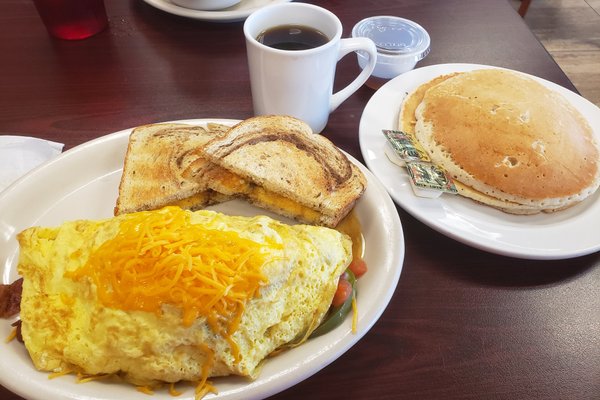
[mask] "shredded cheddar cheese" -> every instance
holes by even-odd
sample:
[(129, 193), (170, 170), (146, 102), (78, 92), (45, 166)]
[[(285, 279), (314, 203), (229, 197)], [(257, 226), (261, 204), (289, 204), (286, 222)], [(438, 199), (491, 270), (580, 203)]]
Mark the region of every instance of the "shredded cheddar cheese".
[(75, 371), (73, 371), (69, 369), (63, 369), (62, 371), (58, 371), (51, 373), (48, 375), (48, 379), (53, 379), (73, 373)]
[(208, 379), (209, 373), (214, 363), (215, 357), (214, 352), (211, 348), (204, 344), (199, 344), (199, 346), (203, 352), (207, 355), (207, 359), (202, 368), (201, 376), (201, 380), (197, 385), (195, 391), (195, 399), (202, 399), (206, 394), (210, 392), (217, 393), (216, 389)]
[(353, 334), (357, 333), (357, 329), (358, 311), (357, 306), (356, 297), (353, 295), (351, 303), (352, 307), (353, 314), (352, 317), (352, 324), (351, 329)]
[(175, 389), (175, 383), (171, 382), (169, 385), (169, 394), (174, 397), (180, 396), (183, 393)]
[(136, 386), (136, 390), (142, 393), (149, 395), (153, 395), (154, 393), (154, 392), (151, 387), (145, 386)]
[(17, 336), (17, 329), (15, 328), (13, 328), (7, 337), (6, 336), (5, 343), (8, 343), (15, 339)]
[(93, 381), (105, 379), (111, 376), (111, 374), (101, 374), (93, 375), (78, 373), (76, 382), (79, 383), (85, 383)]
[(200, 385), (198, 386), (195, 392), (195, 398), (197, 399), (201, 399), (209, 393), (218, 394), (218, 392), (214, 386), (209, 382), (208, 381), (204, 383), (206, 384)]
[[(204, 316), (213, 330), (227, 337), (235, 331), (244, 309), (245, 302), (257, 295), (259, 287), (267, 283), (267, 279), (261, 272), (262, 265), (267, 261), (261, 249), (264, 245), (241, 237), (237, 232), (208, 229), (199, 224), (191, 224), (187, 213), (177, 207), (168, 207), (157, 213), (143, 212), (130, 215), (121, 222), (120, 229), (116, 237), (102, 244), (90, 257), (84, 266), (66, 275), (72, 279), (91, 278), (96, 287), (99, 300), (104, 306), (126, 310), (146, 311), (160, 314), (162, 305), (169, 304), (182, 310), (183, 325), (189, 326), (199, 317)], [(220, 322), (224, 320), (228, 321), (224, 327)]]
[[(103, 306), (130, 311), (146, 311), (161, 315), (163, 306), (168, 305), (181, 309), (183, 326), (191, 326), (196, 319), (203, 317), (210, 328), (230, 344), (232, 354), (236, 362), (240, 361), (239, 349), (232, 336), (239, 326), (247, 301), (258, 295), (259, 288), (268, 283), (266, 276), (261, 272), (263, 265), (269, 261), (265, 247), (282, 247), (273, 243), (258, 243), (240, 236), (239, 232), (209, 229), (203, 225), (190, 223), (190, 214), (177, 207), (167, 207), (158, 212), (141, 212), (128, 215), (123, 218), (116, 236), (100, 245), (90, 256), (86, 263), (77, 270), (65, 273), (66, 277), (75, 280), (89, 279), (95, 286), (98, 300)], [(214, 359), (214, 351), (204, 344), (202, 350), (207, 356), (196, 391), (196, 398), (201, 398), (209, 392), (217, 393), (208, 378)], [(152, 388), (141, 386), (136, 389), (149, 394)], [(70, 299), (66, 297), (63, 300), (66, 304)]]

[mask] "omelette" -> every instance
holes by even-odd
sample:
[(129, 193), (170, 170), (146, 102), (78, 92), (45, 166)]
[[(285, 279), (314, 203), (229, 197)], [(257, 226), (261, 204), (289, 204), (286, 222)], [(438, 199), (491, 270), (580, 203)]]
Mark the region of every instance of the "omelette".
[(24, 279), (21, 306), (22, 334), (25, 345), (36, 368), (43, 371), (92, 375), (114, 374), (135, 385), (149, 387), (164, 382), (193, 381), (203, 385), (209, 377), (237, 375), (255, 378), (264, 359), (276, 350), (302, 343), (319, 324), (329, 308), (340, 276), (352, 259), (352, 243), (348, 236), (330, 228), (302, 225), (286, 225), (265, 216), (248, 217), (230, 216), (207, 210), (193, 212), (174, 207), (167, 207), (156, 211), (145, 211), (97, 221), (83, 220), (67, 222), (55, 228), (36, 227), (25, 230), (18, 235), (20, 250), (18, 270)]

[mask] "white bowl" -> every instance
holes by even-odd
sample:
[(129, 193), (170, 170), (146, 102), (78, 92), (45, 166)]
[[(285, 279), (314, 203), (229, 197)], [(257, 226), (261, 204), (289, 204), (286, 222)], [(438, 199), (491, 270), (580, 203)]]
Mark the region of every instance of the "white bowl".
[(191, 9), (208, 11), (213, 10), (218, 10), (227, 8), (232, 6), (242, 1), (240, 0), (170, 0), (175, 4), (179, 6)]

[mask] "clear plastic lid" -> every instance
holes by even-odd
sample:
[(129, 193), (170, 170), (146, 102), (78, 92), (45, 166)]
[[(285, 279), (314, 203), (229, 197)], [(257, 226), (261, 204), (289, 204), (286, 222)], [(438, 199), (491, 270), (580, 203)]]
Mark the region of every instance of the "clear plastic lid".
[(374, 16), (362, 20), (355, 25), (352, 31), (352, 37), (365, 37), (373, 40), (377, 48), (378, 54), (377, 63), (381, 68), (388, 64), (411, 63), (415, 64), (427, 56), (430, 50), (430, 37), (427, 31), (420, 25), (410, 20), (393, 16)]

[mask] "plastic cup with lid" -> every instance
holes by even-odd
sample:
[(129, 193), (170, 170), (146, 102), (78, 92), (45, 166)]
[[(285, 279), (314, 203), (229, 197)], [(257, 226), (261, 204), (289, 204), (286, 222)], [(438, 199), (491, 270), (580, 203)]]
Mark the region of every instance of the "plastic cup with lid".
[[(394, 16), (374, 16), (362, 20), (353, 27), (352, 37), (365, 37), (374, 41), (377, 49), (377, 62), (370, 79), (366, 82), (367, 86), (376, 89), (389, 80), (403, 73), (414, 69), (417, 63), (428, 55), (430, 50), (430, 37), (427, 31), (420, 25), (410, 20)], [(358, 51), (357, 55), (359, 67), (364, 68), (368, 61), (368, 56)]]

